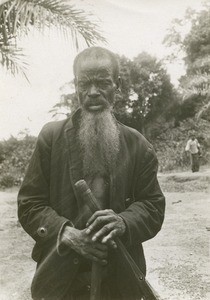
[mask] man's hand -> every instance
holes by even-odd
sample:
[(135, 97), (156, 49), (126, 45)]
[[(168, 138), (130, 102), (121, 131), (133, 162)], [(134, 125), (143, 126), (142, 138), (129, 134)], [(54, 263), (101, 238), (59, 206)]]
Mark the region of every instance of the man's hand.
[(126, 228), (126, 226), (122, 218), (112, 210), (111, 209), (107, 209), (105, 210), (101, 210), (94, 213), (91, 217), (86, 224), (88, 228), (87, 228), (86, 232), (88, 235), (92, 234), (92, 241), (96, 241), (99, 240), (104, 244), (109, 244), (115, 247), (117, 246), (113, 240), (113, 239), (118, 236), (122, 236), (125, 232)]
[(92, 239), (92, 235), (88, 235), (86, 232), (86, 229), (82, 230), (80, 230), (73, 228), (69, 226), (66, 226), (63, 231), (61, 239), (63, 244), (64, 244), (74, 250), (81, 255), (86, 258), (103, 265), (107, 264), (107, 259), (106, 261), (108, 251), (107, 247), (108, 246), (101, 243), (102, 242), (95, 241)]

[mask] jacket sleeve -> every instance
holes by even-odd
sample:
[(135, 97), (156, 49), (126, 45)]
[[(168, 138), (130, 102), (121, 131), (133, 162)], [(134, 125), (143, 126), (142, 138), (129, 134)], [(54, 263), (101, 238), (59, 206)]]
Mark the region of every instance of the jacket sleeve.
[(59, 233), (64, 225), (69, 222), (69, 220), (59, 215), (50, 206), (49, 200), (50, 194), (50, 175), (52, 130), (49, 124), (46, 124), (43, 128), (38, 137), (37, 143), (23, 182), (18, 195), (18, 217), (20, 222), (24, 229), (37, 243), (40, 247), (51, 246), (56, 246)]
[(158, 161), (155, 153), (151, 146), (149, 146), (141, 163), (139, 162), (137, 165), (137, 169), (133, 192), (133, 203), (123, 212), (119, 214), (124, 220), (126, 224), (127, 229), (126, 234), (126, 242), (128, 246), (135, 244), (140, 242), (141, 243), (155, 236), (161, 228), (164, 219), (165, 205), (165, 198), (160, 188), (157, 178)]

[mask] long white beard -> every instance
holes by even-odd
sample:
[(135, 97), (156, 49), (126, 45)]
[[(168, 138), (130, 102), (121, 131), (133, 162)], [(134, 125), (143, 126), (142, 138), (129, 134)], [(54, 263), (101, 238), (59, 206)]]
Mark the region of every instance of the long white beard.
[(115, 167), (120, 142), (119, 139), (119, 131), (115, 120), (110, 110), (106, 110), (101, 112), (93, 113), (85, 111), (82, 111), (82, 115), (79, 132), (79, 139), (83, 155), (83, 170), (84, 176), (93, 177), (96, 175), (100, 175), (109, 174)]

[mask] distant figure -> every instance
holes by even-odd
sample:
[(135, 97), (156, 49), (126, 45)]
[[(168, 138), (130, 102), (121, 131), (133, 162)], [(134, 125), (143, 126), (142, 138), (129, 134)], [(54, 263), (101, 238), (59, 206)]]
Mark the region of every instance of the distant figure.
[(191, 162), (191, 166), (192, 172), (198, 172), (199, 170), (199, 165), (200, 149), (200, 145), (195, 137), (195, 135), (191, 135), (190, 138), (187, 143), (186, 148), (185, 146), (185, 151), (188, 151), (190, 154)]

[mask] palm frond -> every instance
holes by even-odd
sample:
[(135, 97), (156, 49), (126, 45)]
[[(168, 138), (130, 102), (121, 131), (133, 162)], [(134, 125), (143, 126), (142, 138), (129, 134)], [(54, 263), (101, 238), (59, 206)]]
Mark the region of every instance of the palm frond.
[[(10, 0), (0, 7), (4, 9), (0, 13), (0, 23), (4, 24), (9, 34), (16, 35), (17, 31), (27, 33), (30, 25), (35, 26), (41, 31), (51, 26), (55, 26), (63, 31), (65, 35), (69, 32), (72, 37), (75, 46), (78, 48), (79, 40), (79, 36), (83, 38), (88, 46), (95, 44), (97, 41), (106, 42), (99, 31), (98, 24), (92, 19), (90, 14), (87, 15), (83, 10), (77, 9), (72, 5), (67, 4), (65, 0)], [(0, 27), (0, 36), (2, 31)]]
[(25, 77), (25, 78), (29, 83), (29, 80), (26, 74), (27, 69), (27, 65), (28, 65), (25, 59), (25, 55), (23, 53), (21, 48), (17, 48), (13, 46), (3, 46), (5, 47), (0, 47), (0, 64), (8, 70), (11, 74), (15, 76), (15, 75), (20, 74)]
[(19, 34), (23, 34), (27, 35), (30, 31), (31, 27), (36, 27), (38, 30), (43, 31), (47, 28), (54, 27), (58, 28), (63, 33), (65, 37), (71, 37), (73, 43), (77, 49), (79, 48), (80, 40), (84, 40), (88, 46), (93, 45), (97, 42), (106, 42), (105, 38), (101, 35), (97, 22), (94, 21), (91, 14), (86, 14), (82, 9), (77, 9), (72, 5), (67, 4), (66, 0), (0, 0), (0, 64), (7, 67), (11, 72), (14, 75), (18, 73), (22, 73), (27, 78), (25, 70), (25, 62), (21, 60), (23, 59), (20, 48), (17, 48), (17, 37)]

